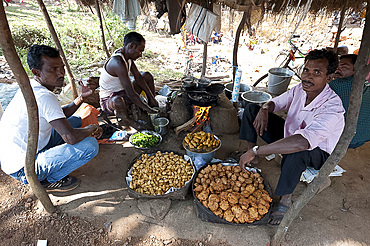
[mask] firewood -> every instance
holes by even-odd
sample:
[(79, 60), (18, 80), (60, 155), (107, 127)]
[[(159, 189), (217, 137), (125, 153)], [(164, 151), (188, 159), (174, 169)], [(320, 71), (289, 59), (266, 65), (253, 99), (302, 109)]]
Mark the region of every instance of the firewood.
[(203, 119), (205, 120), (200, 121), (198, 125), (197, 124), (191, 132), (192, 133), (200, 131), (207, 120), (208, 119)]
[(196, 121), (197, 119), (197, 117), (193, 117), (193, 118), (181, 125), (175, 128), (175, 132), (177, 136), (179, 133), (180, 132), (184, 130), (188, 127), (190, 126), (189, 130)]

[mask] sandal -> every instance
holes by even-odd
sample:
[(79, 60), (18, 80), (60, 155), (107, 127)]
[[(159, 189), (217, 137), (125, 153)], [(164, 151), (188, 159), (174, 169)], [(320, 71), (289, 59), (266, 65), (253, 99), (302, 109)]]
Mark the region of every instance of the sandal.
[(270, 216), (269, 225), (277, 226), (280, 224), (286, 213), (290, 208), (290, 207), (285, 205), (281, 203), (278, 203), (277, 205), (272, 208), (272, 212)]
[(244, 152), (235, 151), (231, 153), (228, 155), (228, 158), (232, 158), (233, 159), (237, 162), (239, 162), (241, 156)]

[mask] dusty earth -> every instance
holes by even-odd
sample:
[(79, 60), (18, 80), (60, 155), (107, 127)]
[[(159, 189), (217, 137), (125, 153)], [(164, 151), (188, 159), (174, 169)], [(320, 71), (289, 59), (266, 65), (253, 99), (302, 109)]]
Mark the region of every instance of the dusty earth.
[[(117, 142), (113, 144), (101, 144), (98, 156), (72, 174), (82, 180), (80, 187), (71, 192), (50, 194), (50, 198), (59, 211), (51, 215), (46, 213), (39, 201), (27, 185), (19, 183), (0, 171), (0, 245), (37, 245), (38, 240), (47, 240), (49, 246), (56, 245), (265, 245), (275, 233), (277, 227), (263, 226), (234, 226), (204, 222), (199, 219), (190, 192), (184, 200), (153, 200), (133, 199), (128, 196), (125, 173), (132, 160), (143, 152), (131, 146), (126, 142)], [(370, 217), (370, 171), (368, 162), (370, 158), (370, 144), (368, 143), (358, 149), (349, 149), (339, 165), (346, 170), (342, 177), (333, 177), (331, 185), (313, 198), (299, 214), (288, 230), (284, 245), (370, 245), (369, 225)], [(266, 38), (262, 48), (267, 48), (267, 53), (261, 54), (259, 49), (252, 51), (244, 46), (240, 47), (239, 61), (243, 68), (243, 82), (250, 84), (263, 73), (274, 66), (274, 58), (282, 48), (281, 41), (268, 43)], [(162, 55), (158, 59), (165, 66), (184, 71), (186, 52), (178, 52), (179, 40), (175, 37), (169, 38), (147, 33), (147, 48)], [(209, 76), (230, 75), (232, 45), (222, 45), (211, 45), (208, 50), (209, 63), (216, 55), (227, 60), (210, 67)], [(225, 159), (233, 151), (238, 150), (240, 143), (236, 134), (220, 135), (222, 146), (216, 153), (216, 158)], [(279, 164), (273, 160), (269, 161), (261, 157), (259, 167), (273, 189), (276, 186), (279, 174)], [(181, 144), (185, 133), (176, 136), (172, 128), (157, 148), (161, 150), (171, 150), (186, 153)], [(293, 195), (293, 200), (297, 199), (307, 185), (300, 182)], [(195, 51), (195, 62), (200, 63), (202, 46), (189, 47)], [(351, 37), (358, 35), (358, 30), (352, 30)], [(330, 45), (330, 41), (321, 43), (322, 47)], [(163, 52), (164, 42), (168, 48)], [(328, 30), (327, 37), (332, 36)], [(356, 42), (351, 49), (355, 50)], [(5, 79), (0, 82), (10, 82)]]

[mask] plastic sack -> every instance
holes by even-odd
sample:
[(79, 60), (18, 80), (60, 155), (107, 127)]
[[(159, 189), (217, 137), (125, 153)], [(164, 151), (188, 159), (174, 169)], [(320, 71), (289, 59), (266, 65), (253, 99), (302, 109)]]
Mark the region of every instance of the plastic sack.
[(210, 38), (211, 34), (217, 23), (217, 18), (219, 18), (219, 16), (215, 14), (211, 11), (203, 7), (196, 4), (192, 4), (189, 13), (188, 17), (185, 24), (185, 29), (202, 40), (207, 42)]

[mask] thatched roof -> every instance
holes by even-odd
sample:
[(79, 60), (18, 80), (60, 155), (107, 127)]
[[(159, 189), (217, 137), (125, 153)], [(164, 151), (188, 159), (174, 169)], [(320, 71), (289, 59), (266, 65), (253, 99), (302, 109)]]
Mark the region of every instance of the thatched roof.
[[(231, 8), (238, 11), (247, 11), (250, 6), (260, 7), (266, 11), (271, 11), (274, 13), (280, 13), (284, 11), (290, 7), (294, 8), (299, 7), (304, 7), (309, 0), (244, 0), (185, 0), (178, 0), (176, 1), (191, 3), (196, 3), (203, 6), (208, 4), (209, 5), (212, 3), (219, 3), (223, 5)], [(320, 0), (313, 0), (310, 8), (310, 12), (317, 13), (323, 10), (330, 12), (340, 9), (347, 5), (351, 8), (356, 11), (360, 11), (362, 7), (362, 3), (367, 0), (328, 0), (324, 1)], [(146, 3), (154, 2), (156, 0), (138, 0), (143, 5)]]

